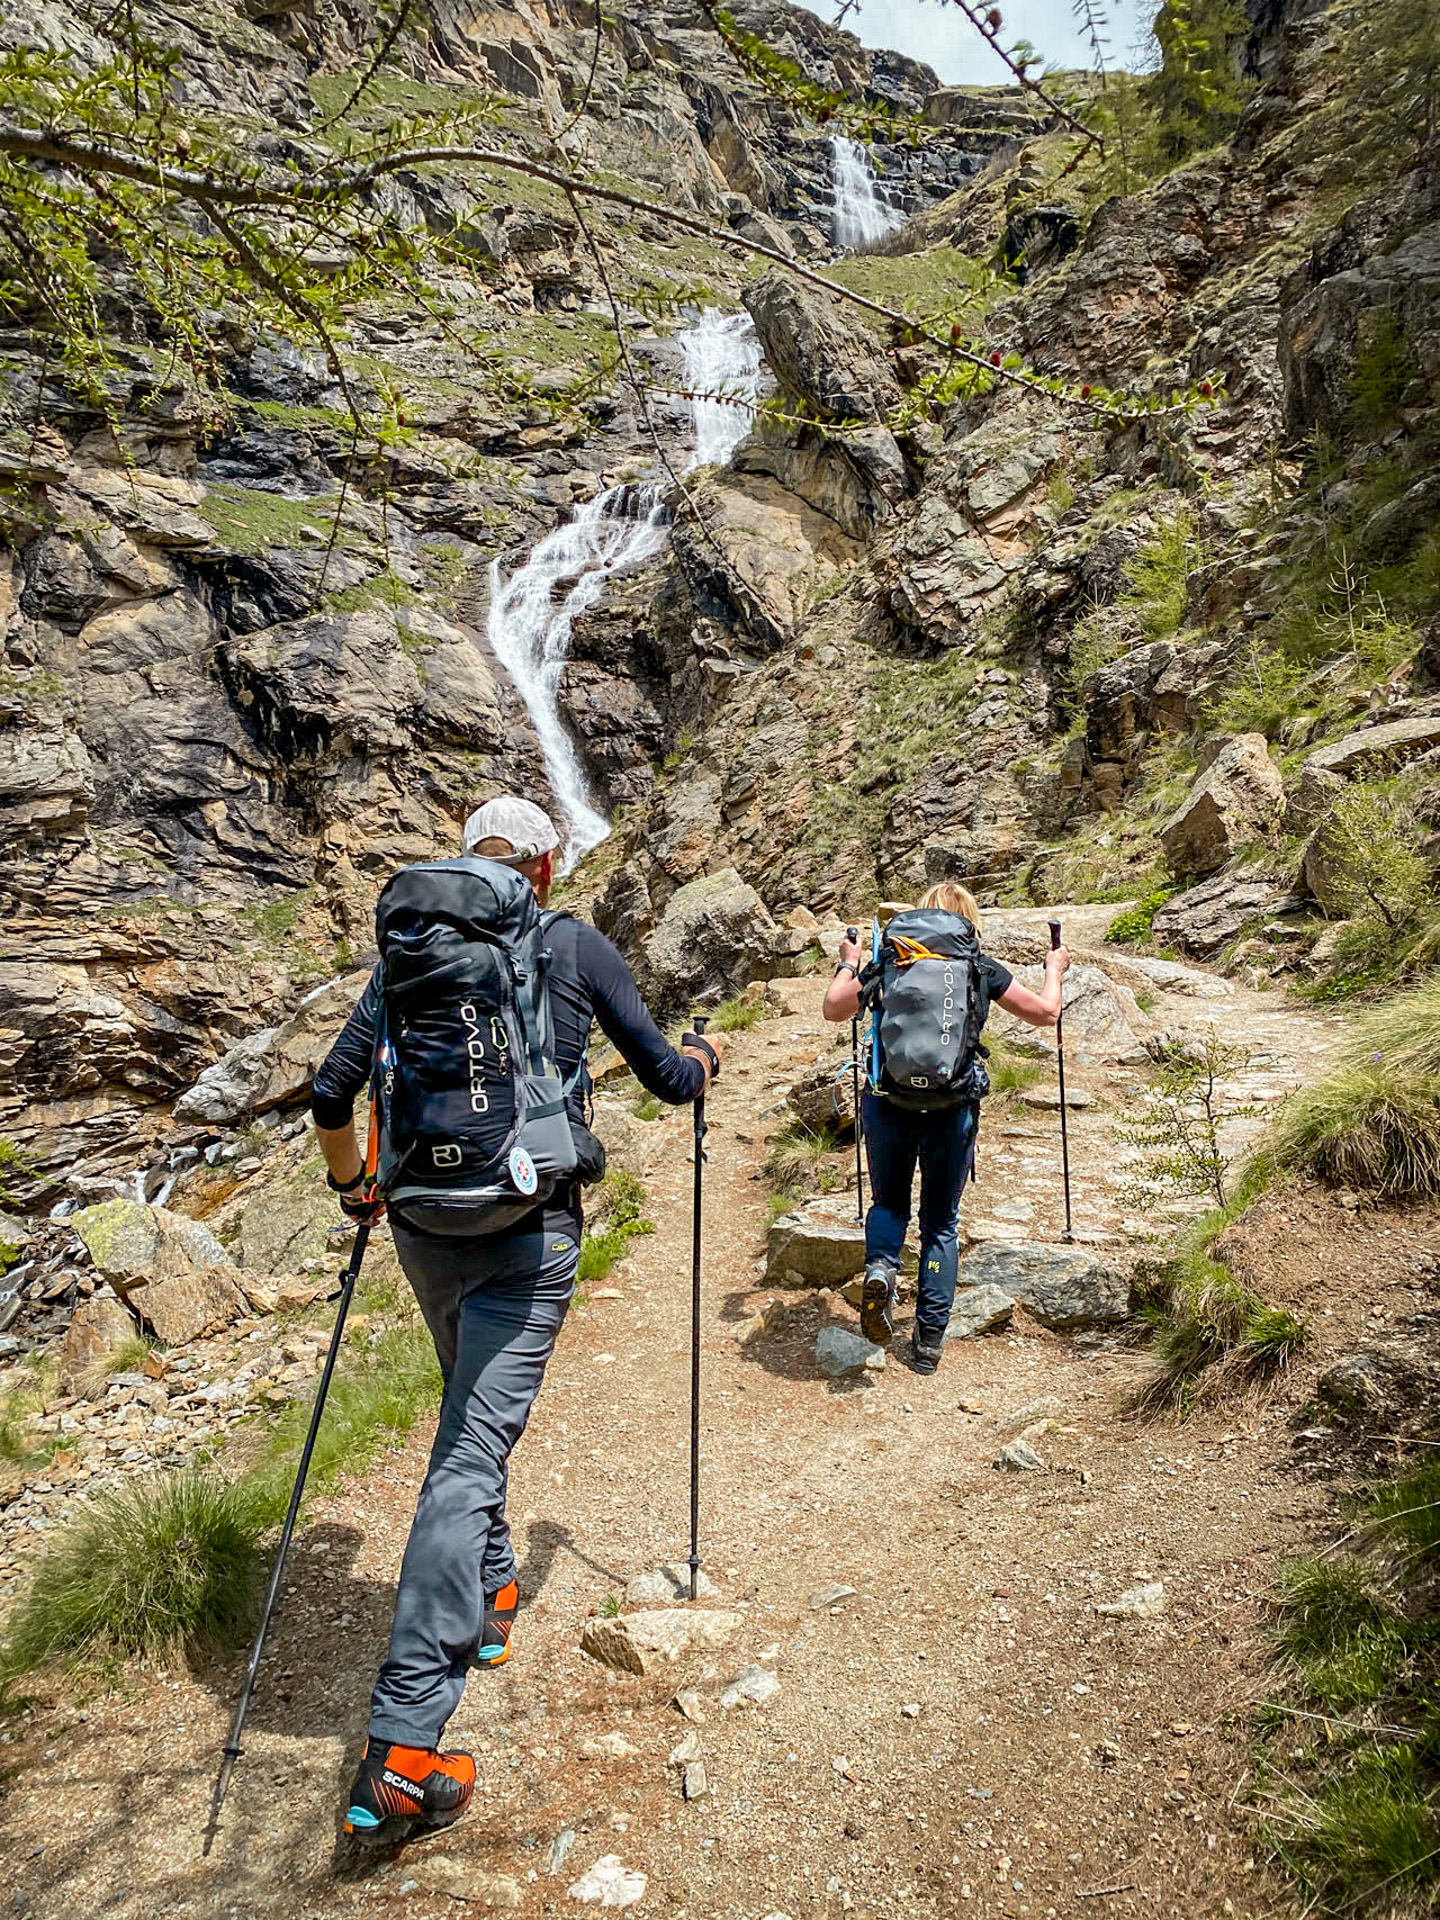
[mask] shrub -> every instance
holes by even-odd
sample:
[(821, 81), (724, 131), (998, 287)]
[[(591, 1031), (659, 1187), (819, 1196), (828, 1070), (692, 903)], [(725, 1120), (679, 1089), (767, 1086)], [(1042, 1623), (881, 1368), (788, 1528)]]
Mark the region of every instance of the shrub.
[(1172, 895), (1176, 888), (1166, 887), (1157, 890), (1114, 917), (1107, 930), (1106, 940), (1117, 943), (1138, 943), (1150, 941), (1152, 934), (1154, 916)]
[(1350, 785), (1335, 803), (1321, 831), (1318, 848), (1327, 861), (1329, 892), (1339, 915), (1377, 921), (1390, 940), (1415, 923), (1432, 904), (1429, 864), (1417, 848), (1422, 833), (1410, 798), (1380, 784)]
[(252, 1617), (258, 1569), (257, 1544), (268, 1517), (252, 1483), (227, 1481), (203, 1469), (135, 1482), (90, 1502), (61, 1532), (14, 1607), (0, 1660), (0, 1679), (10, 1679), (52, 1661), (91, 1652), (146, 1657), (228, 1644), (241, 1635)]
[[(1226, 1177), (1228, 1163), (1220, 1145), (1219, 1130), (1223, 1116), (1219, 1083), (1228, 1075), (1243, 1071), (1251, 1058), (1247, 1049), (1226, 1044), (1211, 1027), (1202, 1040), (1167, 1047), (1159, 1052), (1146, 1105), (1134, 1119), (1116, 1125), (1118, 1138), (1143, 1150), (1142, 1172), (1125, 1197), (1128, 1204), (1144, 1206), (1155, 1188), (1177, 1194), (1213, 1198), (1219, 1208), (1227, 1206)], [(1228, 1109), (1229, 1117), (1249, 1116), (1255, 1109), (1242, 1106)]]

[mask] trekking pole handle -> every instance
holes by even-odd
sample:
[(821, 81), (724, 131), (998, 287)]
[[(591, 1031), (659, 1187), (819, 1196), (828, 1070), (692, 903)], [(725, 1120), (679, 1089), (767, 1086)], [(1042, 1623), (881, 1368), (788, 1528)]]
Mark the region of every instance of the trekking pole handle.
[(1050, 936), (1051, 950), (1057, 950), (1061, 944), (1061, 923), (1057, 918), (1048, 922)]
[(857, 926), (849, 926), (846, 931), (848, 940), (852, 942), (858, 942), (859, 935)]

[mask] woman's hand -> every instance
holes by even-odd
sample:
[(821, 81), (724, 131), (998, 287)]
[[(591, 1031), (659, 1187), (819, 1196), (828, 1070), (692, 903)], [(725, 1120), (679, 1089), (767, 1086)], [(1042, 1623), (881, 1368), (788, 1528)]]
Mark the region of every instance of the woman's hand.
[(859, 966), (863, 963), (863, 951), (858, 940), (852, 941), (846, 936), (841, 939), (838, 950), (839, 963)]
[(1062, 977), (1073, 961), (1068, 949), (1062, 945), (1046, 952), (1045, 963), (1048, 975), (1052, 973)]

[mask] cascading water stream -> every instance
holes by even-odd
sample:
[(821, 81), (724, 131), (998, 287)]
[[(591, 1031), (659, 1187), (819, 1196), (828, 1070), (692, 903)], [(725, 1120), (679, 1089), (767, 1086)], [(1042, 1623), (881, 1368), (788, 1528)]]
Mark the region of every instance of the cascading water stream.
[[(575, 619), (596, 604), (612, 577), (656, 555), (666, 539), (659, 487), (616, 486), (599, 494), (539, 542), (521, 568), (506, 581), (498, 559), (491, 565), (491, 599), (486, 631), (490, 647), (521, 694), (542, 752), (551, 787), (569, 830), (561, 870), (565, 872), (609, 834), (609, 823), (591, 804), (578, 754), (558, 714), (558, 691)], [(572, 583), (557, 602), (555, 590), (568, 580)]]
[(686, 387), (690, 392), (695, 444), (686, 471), (709, 464), (727, 464), (739, 443), (750, 431), (761, 365), (760, 347), (750, 317), (746, 312), (730, 313), (707, 308), (696, 325), (681, 333)]
[[(668, 538), (660, 483), (620, 486), (603, 491), (538, 543), (522, 566), (507, 578), (498, 560), (491, 565), (487, 641), (524, 702), (542, 752), (550, 785), (568, 831), (560, 871), (567, 872), (610, 833), (609, 823), (592, 804), (578, 753), (559, 715), (558, 694), (575, 620), (598, 602), (611, 579), (659, 554)], [(748, 315), (709, 310), (680, 336), (687, 389), (705, 397), (691, 400), (695, 445), (686, 469), (726, 461), (749, 428), (760, 367), (759, 350)]]
[(833, 172), (833, 240), (842, 252), (876, 244), (904, 223), (905, 215), (886, 198), (877, 183), (867, 149), (846, 136), (832, 136)]

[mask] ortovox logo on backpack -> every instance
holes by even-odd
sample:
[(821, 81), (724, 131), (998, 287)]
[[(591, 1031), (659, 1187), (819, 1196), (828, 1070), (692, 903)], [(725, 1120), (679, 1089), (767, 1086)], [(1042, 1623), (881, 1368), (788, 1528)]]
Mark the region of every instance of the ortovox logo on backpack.
[(939, 909), (915, 909), (893, 916), (883, 932), (873, 969), (867, 969), (862, 1002), (873, 1011), (876, 1056), (872, 1073), (875, 1091), (901, 1105), (928, 1111), (974, 1103), (989, 1089), (979, 1050), (981, 1014), (978, 980), (979, 945), (973, 928), (965, 917)]
[(475, 856), (408, 867), (395, 875), (382, 892), (375, 917), (384, 991), (378, 1084), (381, 1128), (378, 1187), (402, 1220), (424, 1231), (471, 1236), (496, 1232), (531, 1211), (576, 1172), (576, 1146), (564, 1103), (568, 1089), (555, 1069), (545, 950), (547, 924), (528, 881), (513, 869)]

